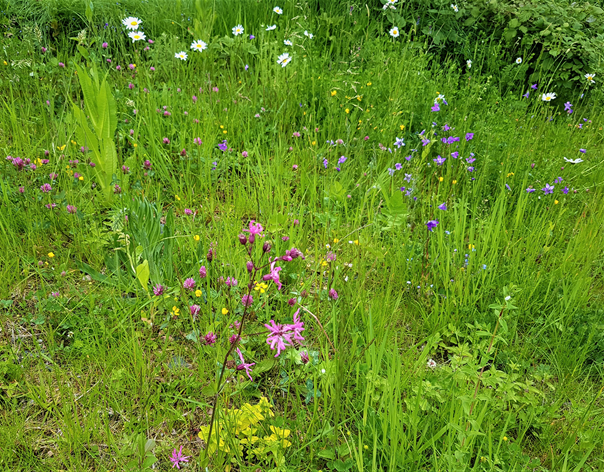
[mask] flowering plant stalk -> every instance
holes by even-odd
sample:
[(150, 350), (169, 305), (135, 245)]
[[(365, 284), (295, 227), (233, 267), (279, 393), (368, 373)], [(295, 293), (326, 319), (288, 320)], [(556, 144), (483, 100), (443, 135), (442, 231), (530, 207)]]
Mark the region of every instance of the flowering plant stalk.
[[(263, 257), (271, 252), (271, 244), (267, 241), (263, 242), (261, 255), (257, 263), (253, 262), (252, 252), (257, 235), (262, 237), (263, 228), (261, 224), (250, 221), (248, 229), (244, 229), (238, 236), (240, 243), (246, 247), (249, 260), (246, 264), (246, 269), (249, 275), (249, 280), (247, 286), (247, 293), (242, 297), (241, 302), (244, 307), (244, 311), (238, 329), (237, 335), (230, 338), (230, 346), (225, 355), (217, 383), (217, 387), (213, 403), (213, 407), (206, 445), (210, 446), (216, 414), (219, 394), (224, 387), (223, 379), (229, 358), (236, 350), (241, 363), (235, 369), (240, 370), (245, 370), (248, 377), (252, 380), (250, 372), (254, 363), (250, 364), (245, 363), (243, 356), (238, 347), (248, 314), (253, 303), (252, 290), (255, 285), (257, 274), (270, 265), (270, 272), (261, 278), (265, 281), (272, 280), (280, 290), (282, 285), (279, 279), (279, 271), (283, 268), (275, 266), (278, 261), (291, 261), (299, 257), (304, 258), (302, 252), (295, 248), (286, 251), (285, 255), (272, 259), (268, 256), (268, 262), (262, 265)], [(285, 325), (277, 324), (271, 319), (271, 325), (264, 325), (269, 331), (267, 342), (273, 350), (277, 347), (277, 357), (286, 346), (285, 343), (291, 344), (293, 339), (299, 341), (305, 340), (300, 335), (303, 329), (303, 323), (298, 320), (298, 310), (294, 315), (294, 325)], [(250, 233), (247, 237), (243, 232)], [(206, 448), (206, 455), (210, 449)]]

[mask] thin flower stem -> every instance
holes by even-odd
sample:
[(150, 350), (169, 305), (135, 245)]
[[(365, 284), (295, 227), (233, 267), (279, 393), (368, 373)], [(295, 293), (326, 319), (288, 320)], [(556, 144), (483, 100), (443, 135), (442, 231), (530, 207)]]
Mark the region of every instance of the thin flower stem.
[(317, 317), (305, 307), (301, 305), (300, 307), (306, 312), (310, 314), (316, 321), (322, 330), (327, 339), (331, 346), (335, 354), (336, 350), (325, 330)]
[[(208, 438), (205, 451), (205, 457), (207, 457), (217, 409), (218, 399), (221, 389), (221, 384), (226, 368), (227, 361), (240, 341), (242, 332), (244, 327), (249, 306), (245, 306), (237, 337), (234, 343), (232, 343), (224, 358), (221, 370), (217, 384), (217, 391), (215, 395), (209, 429)], [(250, 297), (251, 292), (256, 275), (258, 270), (255, 265), (254, 271), (250, 273), (247, 296)], [(252, 245), (250, 245), (248, 252), (249, 256), (251, 256), (251, 249)], [(219, 444), (219, 440), (217, 438), (217, 445)]]

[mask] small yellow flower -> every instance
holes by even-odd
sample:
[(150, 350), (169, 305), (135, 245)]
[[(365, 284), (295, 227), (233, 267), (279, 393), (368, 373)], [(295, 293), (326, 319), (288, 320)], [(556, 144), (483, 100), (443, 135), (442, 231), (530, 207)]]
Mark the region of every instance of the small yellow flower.
[(199, 241), (200, 239), (199, 235), (195, 235), (194, 238), (195, 241)]
[(360, 101), (362, 100), (362, 96), (357, 96), (357, 100)]
[(268, 286), (266, 283), (262, 282), (260, 283), (256, 283), (254, 290), (257, 291), (261, 292), (259, 293), (261, 294), (265, 293)]
[(366, 450), (369, 448), (368, 445), (364, 445), (363, 449), (364, 448)]
[(555, 200), (554, 203), (556, 205), (560, 202), (557, 200)]
[(81, 181), (85, 180), (84, 179), (83, 175), (82, 177), (81, 175), (78, 179)]
[(352, 242), (356, 245), (359, 245), (359, 240), (355, 240)]
[(333, 243), (338, 243), (339, 241), (339, 239), (335, 238), (334, 237)]
[(138, 145), (139, 144), (134, 143), (133, 146), (134, 147), (136, 148)]
[(400, 130), (403, 131), (405, 127), (404, 125), (400, 125)]
[(514, 176), (514, 173), (510, 172), (512, 173), (508, 173), (507, 176), (508, 177)]
[(312, 141), (312, 145), (315, 146), (316, 145), (316, 141)]
[(444, 178), (443, 177), (439, 177), (439, 182), (443, 182)]
[(350, 109), (348, 108), (346, 108), (345, 111), (345, 113), (349, 114), (350, 113)]
[(57, 147), (59, 151), (63, 151), (65, 149), (66, 145), (61, 145), (63, 146), (59, 146)]
[(453, 184), (457, 184), (457, 180), (453, 180), (452, 183)]
[(175, 199), (179, 201), (181, 200), (179, 196), (177, 195), (175, 195)]
[(335, 96), (337, 95), (337, 91), (335, 90), (334, 90), (331, 92), (331, 96)]
[(230, 311), (226, 308), (223, 308), (222, 311), (221, 311), (223, 315), (227, 315), (229, 312)]
[(199, 298), (200, 297), (202, 296), (202, 291), (198, 289), (198, 290), (195, 291), (195, 296)]
[(73, 140), (71, 140), (71, 142), (73, 145), (77, 145), (77, 143)]
[(475, 245), (469, 244), (468, 247), (469, 250), (474, 249), (475, 249)]
[(178, 316), (180, 312), (180, 309), (175, 306), (173, 306), (172, 310), (171, 315)]
[(3, 61), (3, 63), (5, 66), (8, 65), (7, 61), (5, 61), (7, 60)]
[(53, 254), (55, 253), (49, 252), (48, 255), (49, 258), (54, 258), (55, 255)]
[(328, 265), (327, 261), (324, 260), (321, 262), (321, 266), (324, 267)]
[(227, 134), (227, 130), (223, 130), (223, 134)]
[(503, 438), (503, 442), (504, 440), (505, 442), (509, 440), (508, 439), (505, 435)]
[(136, 64), (131, 65), (134, 67), (132, 68), (136, 68)]
[(370, 82), (369, 82), (365, 85), (370, 86), (373, 84)]
[(222, 129), (225, 127), (222, 125), (221, 124), (219, 128)]

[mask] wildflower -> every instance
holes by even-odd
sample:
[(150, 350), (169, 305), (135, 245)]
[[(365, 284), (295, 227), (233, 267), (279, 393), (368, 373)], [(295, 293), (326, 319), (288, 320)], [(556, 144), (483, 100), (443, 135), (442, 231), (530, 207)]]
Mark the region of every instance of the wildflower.
[(222, 308), (221, 312), (223, 316), (224, 315), (227, 315), (229, 312), (230, 311), (226, 308)]
[(398, 28), (394, 26), (389, 30), (389, 34), (394, 38), (395, 38), (399, 37), (400, 33)]
[(199, 145), (197, 146), (202, 145), (202, 143), (201, 138), (197, 137), (193, 139), (194, 143), (194, 144)]
[(528, 193), (532, 193), (536, 191), (537, 190), (530, 187), (526, 189), (527, 194)]
[(439, 154), (438, 156), (439, 157), (432, 160), (438, 165), (441, 166), (446, 160), (446, 158), (442, 158)]
[(310, 360), (307, 351), (304, 350), (300, 352), (300, 358), (302, 363), (305, 364), (309, 363)]
[(328, 293), (328, 295), (331, 299), (336, 300), (338, 299), (338, 295), (337, 291), (333, 288), (331, 288)]
[(47, 256), (50, 258), (54, 258), (55, 255), (53, 254), (55, 253), (49, 252)]
[(180, 310), (180, 309), (175, 306), (173, 306), (171, 313), (171, 315), (175, 316), (179, 316)]
[(467, 142), (473, 139), (474, 135), (474, 133), (467, 133), (465, 136), (465, 138)]
[(241, 361), (241, 364), (237, 365), (236, 369), (239, 370), (245, 370), (246, 374), (250, 379), (252, 382), (253, 380), (250, 374), (251, 370), (251, 367), (255, 365), (255, 363), (246, 364), (244, 360), (243, 356), (239, 348), (235, 348)]
[(212, 332), (208, 332), (204, 337), (203, 342), (207, 345), (212, 346), (216, 341), (216, 335)]
[(176, 53), (175, 54), (175, 58), (177, 58), (183, 60), (183, 61), (187, 59), (187, 53), (183, 51), (180, 52)]
[(562, 191), (564, 194), (568, 194), (569, 190), (567, 186), (565, 186), (562, 190)]
[(173, 450), (173, 454), (170, 460), (175, 468), (180, 469), (179, 462), (189, 462), (189, 457), (185, 456), (182, 455), (182, 447), (181, 445), (178, 454), (176, 449)]
[(447, 210), (447, 208), (446, 203), (444, 203), (440, 205), (439, 204), (438, 209), (445, 211)]
[(235, 278), (230, 277), (229, 276), (225, 282), (225, 284), (229, 287), (233, 287), (237, 286), (238, 282)]
[(472, 172), (474, 172), (475, 168), (471, 166), (467, 168), (467, 171)]
[(406, 145), (405, 144), (403, 138), (400, 138), (396, 137), (396, 142), (395, 140), (394, 146), (397, 146), (399, 148)]
[(164, 291), (164, 287), (160, 284), (158, 284), (153, 287), (153, 292), (155, 296), (159, 296), (163, 295)]
[(282, 55), (278, 56), (277, 64), (281, 64), (282, 68), (286, 66), (292, 59), (293, 58), (289, 56), (289, 53), (283, 53)]
[(542, 100), (548, 102), (549, 102), (554, 99), (556, 99), (556, 94), (554, 93), (547, 93), (542, 95)]
[(520, 57), (518, 57), (515, 62), (517, 63), (515, 64), (521, 64), (522, 62), (522, 58)]
[(242, 34), (244, 33), (244, 29), (242, 25), (241, 24), (232, 28), (232, 31), (233, 35), (237, 36)]
[(194, 279), (192, 278), (188, 278), (184, 281), (183, 286), (184, 288), (189, 290), (193, 290), (194, 289), (196, 284)]
[(275, 25), (268, 26), (266, 29), (266, 31), (271, 31), (276, 29), (276, 25), (274, 24)]
[(554, 203), (556, 206), (559, 202), (559, 201), (555, 199)]
[(190, 312), (192, 316), (195, 316), (199, 313), (200, 309), (201, 309), (199, 305), (193, 305), (191, 306), (190, 307)]
[(234, 345), (239, 342), (240, 338), (237, 334), (233, 334), (229, 339), (230, 344), (233, 345)]
[(227, 140), (223, 140), (223, 142), (219, 144), (218, 143), (218, 148), (222, 151), (224, 152), (227, 151), (228, 147)]
[(289, 40), (284, 40), (284, 44), (287, 46), (291, 46), (294, 44)]
[(40, 189), (43, 193), (47, 193), (51, 191), (52, 189), (51, 185), (47, 183), (44, 183), (40, 188)]
[(166, 137), (163, 138), (163, 143), (165, 144), (169, 144), (170, 142), (170, 140)]
[(276, 14), (280, 15), (284, 12), (283, 11), (280, 7), (276, 6), (275, 8), (274, 6), (273, 12), (277, 13)]
[(426, 223), (428, 231), (433, 231), (433, 229), (440, 223), (436, 220), (431, 220)]
[(67, 212), (71, 214), (75, 214), (77, 210), (77, 208), (75, 206), (71, 205), (67, 205), (67, 209), (66, 207)]
[(588, 73), (583, 76), (586, 78), (589, 83), (595, 83), (594, 78), (596, 74), (592, 74)]
[(529, 92), (530, 94), (529, 90), (527, 93), (522, 95), (524, 98), (529, 98)]
[(544, 188), (540, 189), (544, 191), (544, 195), (551, 194), (552, 194), (554, 189), (554, 185), (552, 186), (551, 186), (547, 183)]
[(252, 305), (253, 303), (253, 297), (250, 295), (244, 295), (241, 300), (244, 307), (248, 307)]
[(306, 30), (302, 33), (310, 39), (312, 39), (314, 35), (310, 33), (309, 34), (307, 30)]
[(572, 114), (573, 112), (572, 108), (571, 107), (573, 106), (569, 101), (564, 104), (564, 111), (568, 112), (568, 114)]
[(437, 365), (437, 364), (433, 359), (429, 359), (427, 362), (427, 366), (432, 369), (434, 369)]
[(60, 296), (60, 293), (58, 292), (52, 292), (51, 295), (52, 297), (56, 297), (55, 298)]
[(251, 34), (249, 36), (249, 40), (251, 40), (255, 39), (255, 36)]
[(585, 154), (587, 150), (585, 149), (579, 149), (580, 152), (584, 154)]
[(277, 286), (278, 290), (281, 290), (282, 285), (279, 279), (279, 271), (283, 270), (282, 269), (281, 267), (275, 267), (275, 259), (271, 264), (270, 269), (270, 273), (265, 275), (262, 277), (263, 281), (273, 280), (273, 281)]
[(141, 20), (135, 17), (128, 17), (124, 19), (123, 18), (122, 22), (125, 27), (130, 30), (137, 30), (139, 26), (142, 22)]
[(268, 285), (267, 284), (263, 282), (264, 283), (256, 283), (254, 289), (256, 291), (260, 292), (260, 294), (264, 294), (266, 291), (268, 287)]
[(470, 69), (472, 65), (472, 60), (468, 59), (470, 60), (467, 60), (467, 68)]
[[(133, 43), (140, 40), (144, 40), (146, 38), (144, 33), (139, 31), (132, 31), (134, 32), (130, 32), (128, 35), (133, 41)], [(119, 70), (121, 69), (120, 66), (117, 66), (118, 71)]]
[(459, 10), (457, 6), (458, 5), (452, 4), (450, 5), (451, 7), (454, 11), (455, 12), (457, 13)]

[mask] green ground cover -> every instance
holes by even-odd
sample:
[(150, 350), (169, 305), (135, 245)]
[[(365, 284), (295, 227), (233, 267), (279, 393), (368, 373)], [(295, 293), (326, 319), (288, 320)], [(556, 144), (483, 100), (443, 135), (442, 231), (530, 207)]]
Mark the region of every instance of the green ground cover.
[[(603, 470), (603, 65), (590, 48), (602, 41), (602, 10), (591, 4), (558, 7), (570, 18), (552, 38), (520, 11), (497, 9), (506, 27), (491, 32), (476, 4), (397, 3), (295, 2), (248, 2), (1, 2), (0, 115), (0, 462), (1, 470), (167, 470), (316, 471), (409, 470), (536, 471)], [(584, 46), (562, 53), (565, 28), (573, 29)], [(527, 39), (514, 42), (509, 32), (527, 24)], [(122, 23), (128, 16), (142, 22), (133, 30)]]

